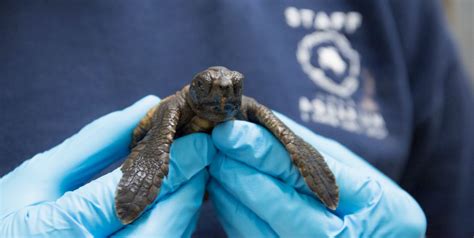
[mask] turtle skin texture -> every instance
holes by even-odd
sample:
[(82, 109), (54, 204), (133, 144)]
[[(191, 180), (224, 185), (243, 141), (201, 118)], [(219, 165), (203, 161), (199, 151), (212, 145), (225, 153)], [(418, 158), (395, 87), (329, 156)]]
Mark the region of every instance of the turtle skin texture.
[(328, 209), (336, 210), (339, 200), (339, 190), (334, 175), (330, 170), (321, 154), (313, 147), (295, 134), (266, 107), (260, 104), (252, 98), (243, 96), (242, 92), (244, 76), (240, 73), (220, 66), (213, 66), (195, 75), (191, 83), (173, 95), (166, 98), (150, 110), (133, 131), (130, 153), (121, 168), (123, 175), (116, 190), (115, 205), (117, 215), (123, 224), (128, 224), (134, 221), (157, 197), (164, 177), (168, 175), (170, 146), (175, 138), (195, 132), (210, 133), (214, 126), (222, 122), (235, 119), (248, 121), (259, 124), (267, 128), (286, 148), (294, 164), (299, 170), (309, 187)]

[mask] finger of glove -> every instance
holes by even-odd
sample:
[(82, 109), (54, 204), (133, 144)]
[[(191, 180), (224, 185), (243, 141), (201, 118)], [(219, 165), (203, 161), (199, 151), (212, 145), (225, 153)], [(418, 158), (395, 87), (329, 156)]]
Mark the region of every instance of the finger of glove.
[[(295, 165), (294, 166), (288, 153), (281, 143), (266, 129), (258, 125), (243, 121), (225, 122), (215, 128), (212, 135), (213, 140), (217, 148), (231, 158), (254, 168), (258, 171), (277, 178), (301, 192), (314, 197), (313, 193), (306, 184)], [(346, 166), (325, 153), (322, 153), (328, 165), (336, 178), (340, 193), (340, 199), (339, 206), (337, 210), (338, 214), (347, 214), (352, 213), (369, 206), (380, 199), (381, 193), (381, 188), (377, 181), (371, 178), (370, 174), (362, 173)], [(350, 154), (340, 156), (348, 157), (352, 155)]]
[[(131, 106), (123, 110), (109, 114), (89, 124), (78, 133), (52, 149), (39, 154), (28, 160), (0, 180), (0, 186), (2, 194), (9, 194), (9, 196), (3, 199), (0, 208), (0, 215), (27, 205), (45, 201), (55, 200), (65, 192), (76, 188), (88, 180), (99, 171), (123, 156), (127, 153), (131, 137), (132, 130), (147, 111), (151, 107), (160, 101), (156, 96), (147, 96)], [(28, 196), (24, 196), (24, 191), (28, 191)]]
[[(77, 133), (57, 146), (48, 151), (38, 154), (31, 159), (26, 161), (11, 173), (4, 179), (13, 180), (12, 183), (24, 182), (29, 185), (32, 181), (31, 176), (37, 181), (46, 181), (53, 186), (57, 186), (57, 184), (52, 183), (55, 179), (69, 185), (78, 185), (85, 179), (89, 178), (108, 165), (125, 155), (128, 151), (128, 144), (130, 143), (132, 130), (151, 107), (159, 102), (159, 98), (152, 96), (148, 96), (143, 98), (131, 106), (121, 111), (114, 112), (104, 116), (94, 121), (86, 126)], [(28, 177), (27, 181), (21, 181), (24, 177)]]
[(156, 204), (136, 221), (114, 234), (117, 237), (133, 236), (138, 237), (190, 237), (192, 230), (187, 232), (189, 226), (194, 227), (197, 221), (197, 215), (203, 200), (208, 175), (205, 170), (202, 170), (186, 182), (174, 192), (169, 195), (164, 197)]
[[(119, 181), (122, 175), (121, 169), (116, 170), (89, 183), (72, 192), (68, 192), (54, 203), (54, 208), (65, 214), (69, 220), (67, 223), (74, 227), (81, 227), (93, 236), (106, 236), (114, 232), (123, 226), (119, 220), (115, 213), (115, 192)], [(158, 203), (160, 200), (173, 192), (209, 164), (211, 158), (215, 156), (215, 149), (209, 136), (204, 134), (193, 134), (177, 139), (171, 148), (171, 155), (170, 172), (167, 178), (163, 182), (163, 186), (157, 199)], [(40, 229), (52, 228), (49, 224), (51, 217), (38, 215), (34, 221), (34, 226)], [(41, 210), (42, 205), (39, 206), (33, 210)], [(25, 225), (33, 226), (31, 223)]]
[[(344, 217), (344, 228), (339, 235), (350, 237), (361, 236), (361, 234), (372, 234), (373, 237), (422, 237), (426, 229), (426, 218), (421, 208), (415, 200), (392, 180), (366, 161), (336, 141), (315, 134), (310, 130), (281, 114), (275, 112), (276, 115), (289, 127), (308, 142), (323, 153), (326, 158), (331, 158), (339, 162), (349, 168), (347, 174), (351, 172), (361, 175), (367, 175), (368, 179), (364, 181), (363, 178), (354, 186), (354, 191), (345, 195), (341, 190), (341, 199), (347, 201), (342, 201), (337, 211), (343, 214), (353, 213)], [(357, 196), (359, 201), (348, 196), (358, 191), (362, 194), (366, 194), (366, 196)], [(360, 209), (363, 205), (363, 198), (367, 196), (366, 208)], [(375, 222), (360, 222), (367, 220), (368, 217)], [(402, 216), (394, 216), (394, 214), (405, 214)], [(348, 179), (353, 176), (348, 175)], [(353, 205), (351, 208), (351, 201)]]
[(211, 200), (216, 210), (218, 219), (229, 237), (278, 237), (277, 235), (267, 223), (261, 219), (253, 212), (230, 194), (214, 179), (210, 179), (207, 189)]
[(307, 128), (297, 123), (284, 115), (277, 112), (274, 112), (276, 116), (297, 134), (321, 152), (326, 155), (349, 167), (353, 170), (357, 170), (363, 173), (370, 174), (372, 178), (376, 179), (380, 182), (384, 184), (388, 184), (397, 185), (391, 179), (370, 164), (365, 160), (351, 151), (347, 148), (336, 141), (316, 134)]
[(220, 185), (234, 197), (263, 220), (267, 222), (274, 231), (280, 236), (301, 236), (326, 237), (339, 230), (343, 225), (341, 219), (326, 209), (322, 204), (311, 197), (297, 192), (293, 187), (284, 183), (272, 176), (262, 173), (251, 167), (239, 162), (221, 155), (216, 157), (210, 168), (210, 173), (213, 179), (216, 179)]
[(159, 98), (152, 96), (147, 96), (126, 109), (111, 113), (96, 120), (86, 126), (75, 135), (65, 141), (50, 153), (45, 154), (44, 159), (41, 163), (44, 168), (50, 168), (66, 187), (66, 190), (73, 188), (81, 184), (112, 163), (126, 155), (129, 151), (128, 147), (130, 143), (133, 130), (149, 109), (159, 103)]

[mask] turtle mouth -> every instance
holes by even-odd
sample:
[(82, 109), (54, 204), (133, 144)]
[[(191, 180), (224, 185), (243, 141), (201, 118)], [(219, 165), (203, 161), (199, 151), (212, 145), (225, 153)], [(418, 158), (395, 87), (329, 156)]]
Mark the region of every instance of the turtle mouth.
[(214, 104), (203, 105), (204, 109), (209, 113), (224, 114), (231, 114), (239, 109), (239, 105), (232, 103), (218, 103), (220, 104), (212, 103)]
[(233, 115), (235, 115), (235, 113), (237, 110), (236, 105), (232, 104), (225, 104), (223, 105), (215, 105), (211, 107), (211, 112), (218, 114)]
[(240, 100), (231, 99), (224, 97), (223, 97), (219, 100), (205, 100), (200, 102), (201, 105), (204, 106), (211, 106), (209, 107), (216, 106), (220, 106), (223, 104), (224, 106), (231, 105), (238, 105), (240, 101)]
[(231, 103), (211, 103), (213, 104), (209, 104), (203, 105), (202, 112), (200, 116), (209, 119), (209, 120), (217, 122), (229, 120), (236, 116), (239, 110), (240, 110), (240, 106), (239, 104)]
[(230, 99), (226, 97), (221, 97), (220, 99), (216, 100), (209, 101), (205, 101), (201, 102), (201, 104), (205, 111), (209, 113), (213, 113), (221, 115), (235, 115), (236, 113), (240, 108), (240, 101), (232, 99)]

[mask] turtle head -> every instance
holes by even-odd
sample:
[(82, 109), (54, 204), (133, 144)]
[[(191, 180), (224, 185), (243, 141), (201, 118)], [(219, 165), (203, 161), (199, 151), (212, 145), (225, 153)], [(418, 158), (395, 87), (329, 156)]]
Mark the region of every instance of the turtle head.
[(239, 112), (242, 99), (242, 89), (244, 76), (240, 73), (236, 71), (233, 71), (221, 66), (213, 66), (195, 75), (190, 85), (189, 89), (188, 102), (193, 110), (199, 117), (215, 122), (220, 122), (232, 119)]

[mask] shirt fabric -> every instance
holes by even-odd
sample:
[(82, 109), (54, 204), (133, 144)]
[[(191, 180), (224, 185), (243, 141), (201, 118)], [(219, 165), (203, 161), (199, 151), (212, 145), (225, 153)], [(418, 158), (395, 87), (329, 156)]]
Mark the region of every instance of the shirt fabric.
[[(474, 164), (474, 132), (473, 99), (463, 67), (449, 33), (438, 1), (339, 1), (296, 1), (150, 1), (52, 1), (1, 1), (0, 6), (0, 135), (0, 174), (4, 175), (26, 159), (59, 143), (99, 116), (124, 107), (149, 94), (165, 97), (180, 89), (191, 80), (194, 74), (212, 65), (222, 65), (245, 74), (244, 94), (253, 97), (263, 104), (286, 115), (319, 134), (338, 141), (371, 163), (415, 197), (428, 217), (428, 237), (464, 237), (474, 234)], [(224, 234), (218, 225), (210, 204), (206, 201), (195, 235), (220, 236)]]

